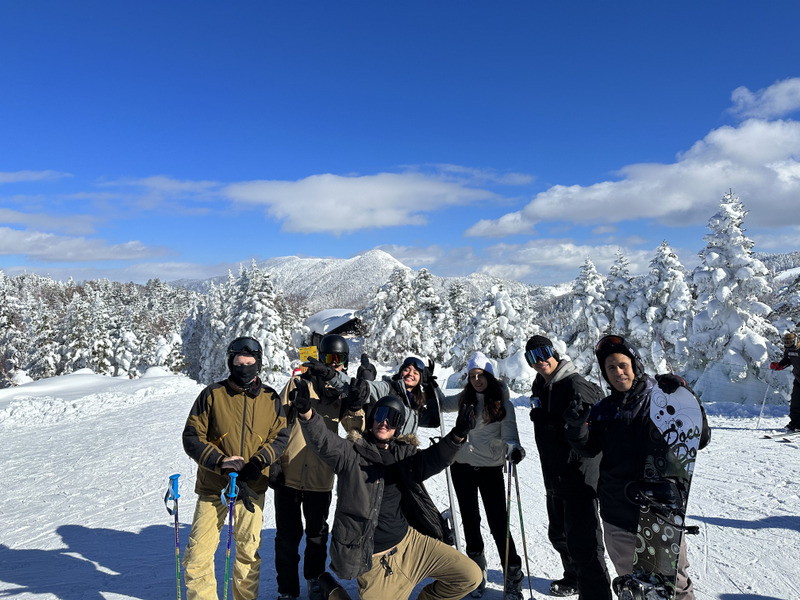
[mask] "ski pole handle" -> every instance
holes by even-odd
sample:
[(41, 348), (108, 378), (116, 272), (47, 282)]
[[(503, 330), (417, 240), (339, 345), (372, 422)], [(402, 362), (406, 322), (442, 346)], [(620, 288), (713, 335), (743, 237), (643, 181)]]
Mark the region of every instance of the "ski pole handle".
[[(167, 512), (171, 515), (175, 514), (177, 510), (177, 501), (180, 496), (178, 492), (178, 482), (180, 475), (178, 474), (174, 474), (169, 477), (170, 481), (169, 485), (164, 497), (164, 501)], [(168, 505), (173, 501), (173, 506)]]
[(170, 481), (171, 497), (176, 500), (181, 496), (178, 492), (178, 485), (180, 474), (174, 474), (169, 477)]
[(236, 479), (239, 475), (235, 472), (231, 472), (233, 473), (229, 473), (229, 483), (226, 489), (223, 493), (229, 500), (230, 503), (235, 499), (238, 494), (238, 488), (236, 484)]

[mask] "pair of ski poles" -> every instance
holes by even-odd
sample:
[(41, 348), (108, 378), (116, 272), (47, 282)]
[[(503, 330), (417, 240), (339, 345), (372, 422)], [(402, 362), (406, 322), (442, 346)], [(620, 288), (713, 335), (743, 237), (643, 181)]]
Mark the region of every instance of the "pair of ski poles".
[[(164, 498), (165, 505), (169, 514), (174, 516), (175, 540), (176, 578), (177, 600), (181, 600), (180, 569), (179, 517), (178, 512), (178, 500), (180, 496), (178, 489), (179, 474), (170, 476), (170, 483)], [(231, 544), (233, 529), (233, 515), (235, 499), (238, 494), (238, 488), (236, 484), (237, 473), (230, 473), (228, 486), (222, 490), (221, 497), (222, 503), (228, 506), (228, 532), (224, 586), (224, 600), (227, 600), (230, 577)]]
[(532, 585), (530, 575), (529, 560), (526, 540), (519, 482), (516, 465), (512, 460), (508, 460), (507, 464), (508, 480), (507, 503), (506, 502), (507, 522), (504, 573), (504, 577), (503, 600), (506, 600), (506, 592), (508, 580), (508, 573), (510, 542), (511, 502), (511, 492), (512, 474), (515, 482), (517, 503), (518, 507), (521, 533), (530, 597), (533, 598), (532, 591)]

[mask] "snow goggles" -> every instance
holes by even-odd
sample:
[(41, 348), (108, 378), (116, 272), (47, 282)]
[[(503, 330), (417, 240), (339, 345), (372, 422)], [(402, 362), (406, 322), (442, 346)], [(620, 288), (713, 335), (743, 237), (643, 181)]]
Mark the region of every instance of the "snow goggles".
[(240, 337), (230, 343), (227, 350), (228, 354), (237, 354), (245, 352), (252, 354), (260, 354), (262, 350), (261, 344), (253, 338), (249, 337)]
[(329, 365), (335, 364), (342, 365), (346, 363), (348, 359), (348, 353), (320, 353), (320, 360), (326, 364)]
[(543, 362), (548, 360), (554, 355), (552, 346), (538, 346), (526, 351), (525, 356), (527, 363), (531, 366), (538, 362)]
[(378, 424), (385, 422), (387, 423), (388, 427), (396, 429), (400, 422), (401, 422), (402, 416), (396, 409), (388, 406), (380, 406), (375, 409), (373, 417), (373, 423)]
[(420, 374), (425, 370), (425, 366), (421, 359), (412, 356), (405, 359), (401, 366), (399, 370), (401, 371), (409, 366), (413, 366)]
[(595, 354), (608, 349), (612, 347), (626, 347), (627, 345), (625, 341), (622, 337), (615, 335), (607, 335), (600, 339), (595, 347)]

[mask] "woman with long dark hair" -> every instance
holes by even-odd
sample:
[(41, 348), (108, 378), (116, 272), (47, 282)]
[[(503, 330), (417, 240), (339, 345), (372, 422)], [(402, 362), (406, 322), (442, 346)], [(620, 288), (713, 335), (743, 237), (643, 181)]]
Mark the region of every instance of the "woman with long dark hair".
[(521, 600), (522, 563), (512, 538), (508, 539), (508, 556), (506, 557), (507, 516), (503, 467), (508, 459), (517, 464), (526, 454), (520, 443), (514, 408), (510, 401), (507, 385), (494, 376), (494, 368), (488, 358), (481, 352), (476, 352), (468, 363), (468, 382), (459, 394), (446, 397), (442, 403), (442, 411), (457, 412), (463, 404), (475, 405), (478, 417), (477, 423), (451, 465), (453, 485), (459, 506), (468, 555), (483, 569), (483, 583), (472, 593), (472, 597), (481, 597), (486, 585), (487, 574), (483, 540), (480, 528), (481, 518), (478, 499), (480, 493), (490, 530), (502, 564), (507, 565), (506, 596), (507, 600)]

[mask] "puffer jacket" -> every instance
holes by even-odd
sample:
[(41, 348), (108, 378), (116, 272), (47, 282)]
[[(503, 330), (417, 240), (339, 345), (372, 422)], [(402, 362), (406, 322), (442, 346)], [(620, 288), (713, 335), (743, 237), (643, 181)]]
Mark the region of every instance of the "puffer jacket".
[(793, 371), (793, 375), (796, 382), (800, 385), (800, 347), (795, 347), (793, 348), (785, 348), (783, 357), (779, 363), (781, 367), (785, 368), (792, 365)]
[(198, 463), (195, 491), (198, 495), (218, 495), (228, 484), (228, 476), (221, 471), (222, 460), (231, 456), (241, 456), (246, 461), (254, 460), (262, 470), (262, 476), (249, 486), (258, 493), (266, 491), (268, 482), (263, 472), (284, 452), (289, 436), (287, 422), (279, 396), (274, 390), (258, 381), (245, 391), (227, 379), (208, 386), (199, 394), (192, 407), (183, 431), (182, 439), (185, 452)]
[(419, 426), (434, 428), (440, 426), (439, 406), (445, 396), (437, 386), (429, 385), (425, 390), (426, 404), (418, 411), (412, 410), (404, 382), (400, 379), (395, 379), (385, 376), (379, 381), (367, 381), (370, 392), (369, 403), (373, 404), (383, 397), (391, 395), (400, 398), (406, 409), (404, 424), (398, 435), (415, 434)]
[(583, 456), (573, 448), (566, 436), (566, 423), (564, 415), (567, 410), (581, 414), (586, 408), (594, 405), (596, 399), (593, 394), (589, 393), (585, 381), (571, 361), (564, 357), (559, 363), (550, 381), (546, 382), (541, 375), (537, 374), (532, 386), (533, 405), (530, 415), (534, 426), (534, 432), (540, 460), (545, 488), (548, 493), (556, 495), (577, 494), (595, 496), (597, 485), (600, 456), (588, 457)]
[[(374, 546), (374, 533), (377, 525), (384, 486), (384, 463), (377, 447), (357, 432), (351, 432), (346, 440), (327, 429), (323, 418), (315, 412), (310, 420), (299, 420), (308, 445), (337, 473), (337, 502), (331, 534), (330, 553), (332, 571), (345, 580), (354, 578), (371, 569)], [(452, 462), (460, 447), (451, 434), (424, 450), (418, 450), (416, 436), (411, 435), (393, 439), (389, 446), (399, 468), (402, 511), (409, 525), (425, 535), (441, 540), (445, 535), (445, 523), (423, 485), (424, 480), (442, 471)]]
[[(502, 399), (506, 414), (502, 420), (486, 424), (482, 418), (486, 396), (482, 393), (476, 393), (477, 403), (476, 408), (477, 420), (476, 425), (469, 433), (467, 439), (456, 457), (455, 462), (466, 464), (475, 467), (501, 466), (505, 464), (509, 446), (521, 448), (516, 418), (515, 409), (509, 398), (508, 386), (503, 382), (498, 380), (502, 390)], [(463, 392), (454, 395), (445, 396), (441, 402), (442, 412), (458, 412)]]
[(280, 459), (270, 467), (270, 482), (277, 485), (283, 485), (298, 490), (318, 492), (327, 492), (333, 489), (334, 475), (332, 469), (307, 446), (294, 408), (289, 399), (292, 391), (299, 385), (307, 385), (312, 399), (312, 408), (321, 415), (328, 429), (336, 434), (340, 423), (348, 431), (355, 421), (359, 427), (364, 420), (346, 410), (346, 399), (337, 390), (322, 379), (303, 374), (290, 379), (280, 394), (287, 418), (290, 433), (287, 446)]

